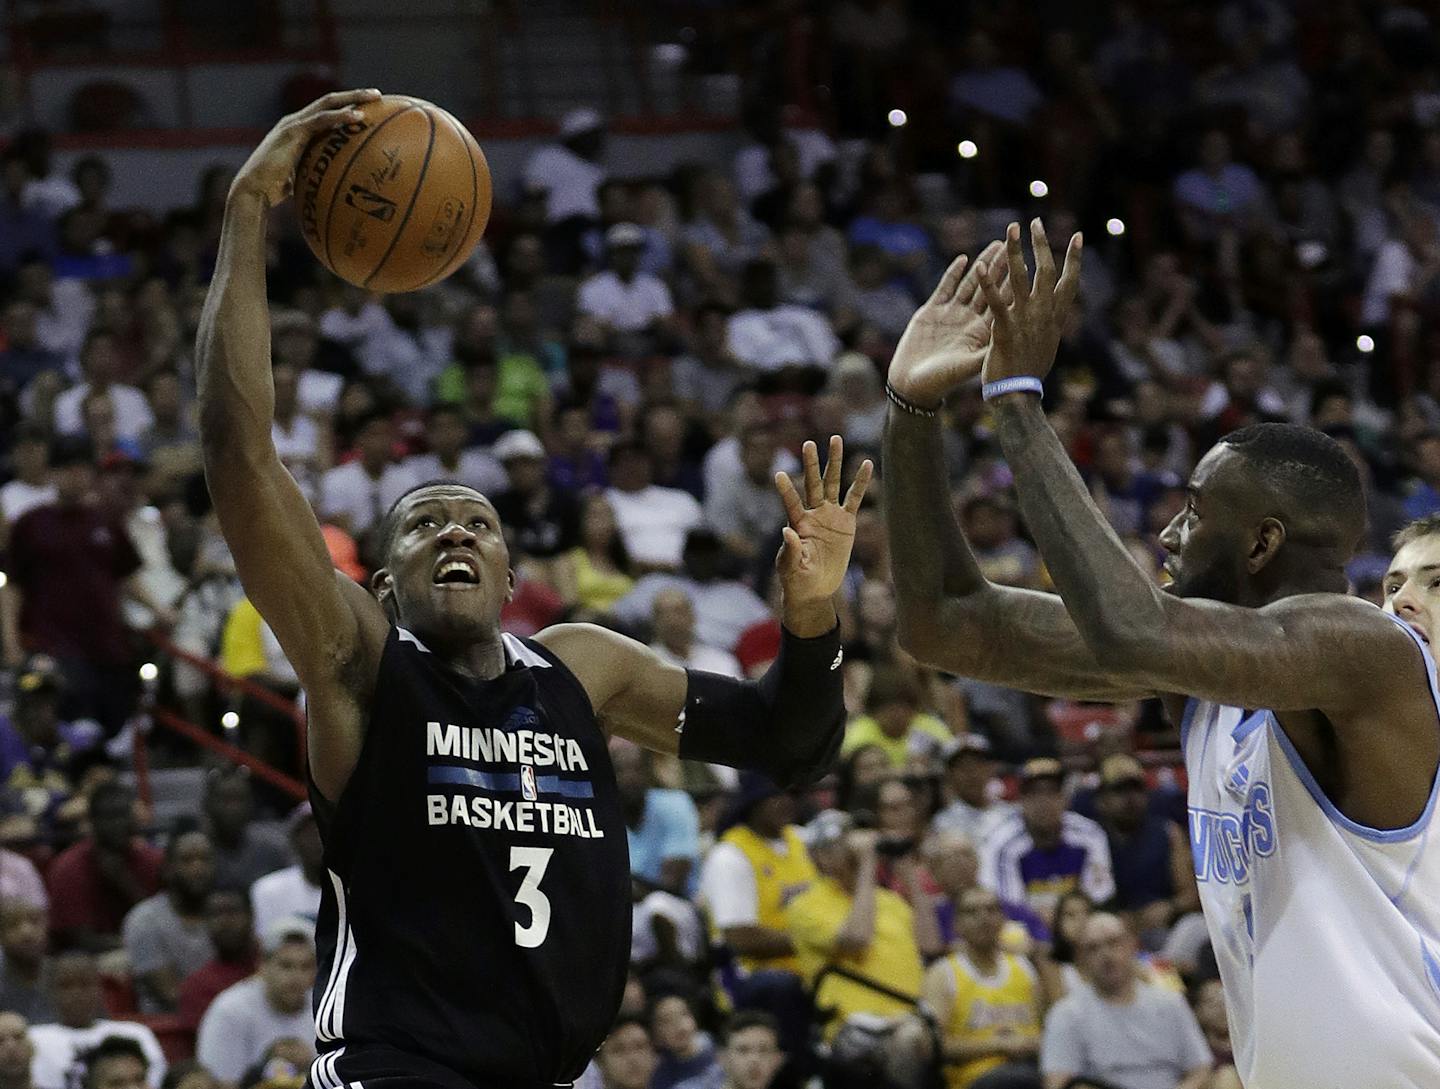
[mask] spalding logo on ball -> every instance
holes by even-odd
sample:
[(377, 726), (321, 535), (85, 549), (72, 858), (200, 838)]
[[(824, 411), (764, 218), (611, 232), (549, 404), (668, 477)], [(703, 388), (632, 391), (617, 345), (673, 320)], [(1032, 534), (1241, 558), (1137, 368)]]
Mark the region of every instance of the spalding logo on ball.
[(471, 134), (448, 112), (426, 101), (405, 96), (387, 95), (358, 107), (363, 119), (338, 127), (312, 141), (297, 166), (294, 190), (303, 236), (320, 262), (345, 281), (375, 292), (396, 293), (416, 290), (445, 278), (467, 260), (482, 235), (491, 210), (491, 178), (486, 158)]

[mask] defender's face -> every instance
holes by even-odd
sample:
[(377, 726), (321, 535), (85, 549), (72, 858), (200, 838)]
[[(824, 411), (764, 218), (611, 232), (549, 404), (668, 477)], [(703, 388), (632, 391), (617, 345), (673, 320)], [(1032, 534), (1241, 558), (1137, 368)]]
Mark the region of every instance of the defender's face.
[(1183, 598), (1204, 598), (1230, 603), (1238, 602), (1245, 557), (1243, 541), (1237, 525), (1231, 494), (1240, 472), (1239, 455), (1222, 443), (1205, 455), (1191, 476), (1185, 505), (1160, 535), (1159, 542), (1168, 554), (1163, 567), (1172, 580), (1168, 591)]
[(404, 501), (389, 545), (387, 566), (376, 574), (372, 582), (383, 603), (391, 598), (400, 622), (413, 629), (423, 640), (427, 634), (442, 640), (462, 640), (491, 634), (499, 622), (500, 610), (513, 593), (513, 576), (498, 514), (488, 500), (470, 488), (439, 486), (418, 491)]
[(1440, 630), (1440, 536), (1432, 535), (1409, 542), (1397, 552), (1383, 581), (1383, 606), (1386, 612), (1401, 619), (1429, 644)]

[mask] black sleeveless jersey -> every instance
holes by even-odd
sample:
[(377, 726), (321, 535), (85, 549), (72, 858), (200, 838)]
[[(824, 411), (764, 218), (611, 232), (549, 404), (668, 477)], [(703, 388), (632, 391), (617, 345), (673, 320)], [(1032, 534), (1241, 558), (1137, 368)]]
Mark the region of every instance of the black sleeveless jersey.
[(610, 1028), (623, 992), (632, 936), (628, 841), (606, 745), (585, 691), (567, 667), (541, 645), (504, 635), (507, 670), (492, 681), (474, 681), (445, 668), (409, 631), (393, 627), (384, 647), (360, 760), (338, 804), (331, 807), (310, 784), (329, 873), (316, 929), (319, 964), (314, 1007), (320, 1055), (374, 1046), (405, 1052), (448, 1068), (477, 1086), (547, 1086), (576, 1079)]

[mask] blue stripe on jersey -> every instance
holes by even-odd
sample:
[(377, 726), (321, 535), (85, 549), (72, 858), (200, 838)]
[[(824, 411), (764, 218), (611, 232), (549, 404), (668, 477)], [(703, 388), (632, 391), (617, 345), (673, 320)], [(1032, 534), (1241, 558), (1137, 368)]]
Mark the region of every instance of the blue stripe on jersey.
[[(454, 766), (431, 766), (428, 770), (428, 782), (435, 784), (469, 785), (491, 792), (521, 794), (521, 778), (519, 772), (489, 772)], [(566, 780), (554, 775), (536, 775), (536, 793), (551, 794), (574, 798), (592, 798), (594, 794), (593, 783), (582, 780)]]

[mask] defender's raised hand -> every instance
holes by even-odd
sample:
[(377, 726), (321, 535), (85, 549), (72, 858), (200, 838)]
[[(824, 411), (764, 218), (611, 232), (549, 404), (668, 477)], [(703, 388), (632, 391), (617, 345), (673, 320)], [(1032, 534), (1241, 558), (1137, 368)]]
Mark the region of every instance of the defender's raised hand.
[(380, 91), (372, 88), (331, 93), (279, 121), (250, 156), (237, 174), (231, 186), (231, 194), (249, 192), (261, 196), (271, 208), (284, 200), (291, 192), (296, 166), (305, 149), (315, 137), (328, 130), (362, 119), (356, 107), (380, 97)]
[(985, 384), (1016, 377), (1045, 378), (1053, 365), (1060, 338), (1079, 289), (1082, 237), (1078, 232), (1071, 238), (1058, 279), (1053, 255), (1038, 217), (1030, 225), (1037, 266), (1032, 284), (1027, 272), (1021, 247), (1019, 224), (1011, 224), (1007, 232), (1004, 263), (983, 258), (976, 263), (978, 276), (993, 327), (990, 348), (981, 373)]
[(776, 473), (775, 483), (787, 513), (788, 524), (783, 530), (783, 543), (775, 563), (782, 582), (787, 605), (828, 601), (841, 584), (848, 567), (856, 526), (856, 515), (873, 473), (874, 465), (868, 458), (861, 466), (844, 499), (840, 501), (843, 443), (839, 436), (831, 436), (827, 462), (822, 476), (815, 442), (805, 442), (802, 453), (805, 494), (803, 502), (788, 474)]
[(987, 298), (980, 292), (979, 268), (996, 261), (1004, 248), (998, 240), (987, 246), (973, 266), (964, 255), (957, 258), (946, 271), (931, 297), (913, 315), (893, 354), (888, 375), (889, 384), (902, 398), (926, 408), (935, 406), (950, 392), (979, 376), (991, 338)]

